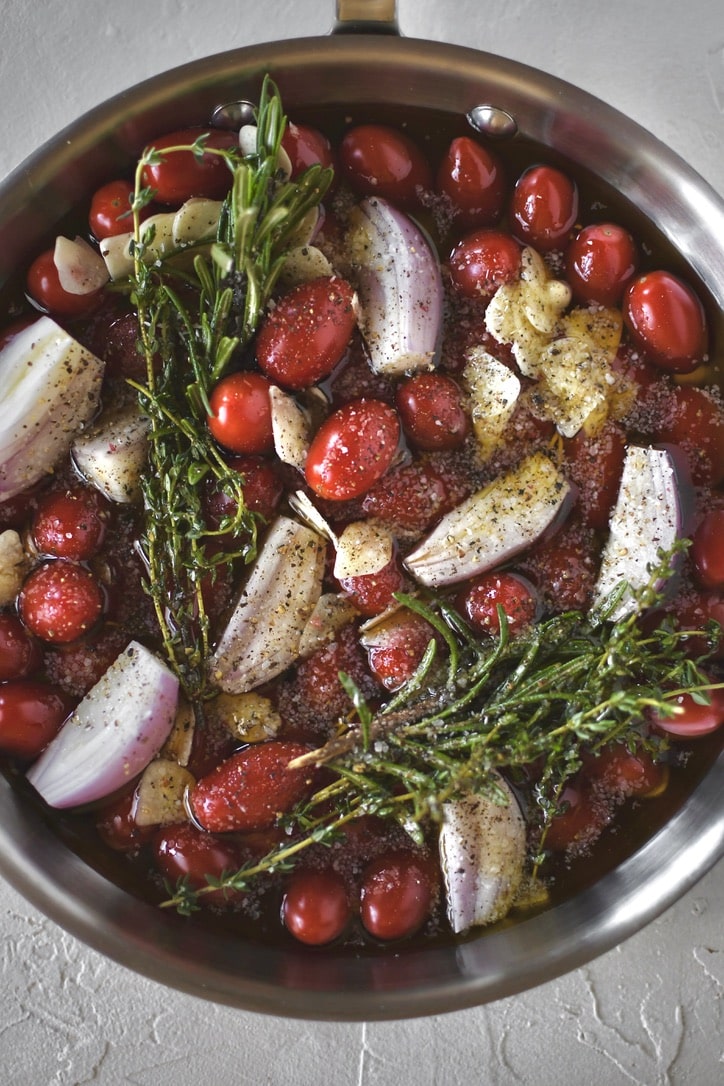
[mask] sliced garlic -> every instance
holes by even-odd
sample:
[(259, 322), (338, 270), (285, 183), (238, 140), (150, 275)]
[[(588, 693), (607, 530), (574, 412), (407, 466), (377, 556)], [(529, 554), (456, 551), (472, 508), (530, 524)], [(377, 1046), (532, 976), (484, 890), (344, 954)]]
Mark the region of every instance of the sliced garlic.
[(210, 662), (211, 676), (225, 693), (244, 693), (277, 676), (298, 658), (302, 632), (321, 593), (324, 571), (325, 540), (317, 532), (283, 515), (272, 526)]
[(56, 240), (53, 261), (57, 271), (60, 285), (67, 293), (80, 296), (92, 293), (102, 288), (109, 280), (108, 270), (100, 254), (80, 236), (72, 240), (60, 235)]
[(513, 371), (480, 347), (476, 347), (468, 351), (463, 377), (470, 395), (472, 423), (480, 457), (483, 462), (487, 461), (504, 438), (508, 422), (515, 408), (521, 389), (521, 382)]
[(384, 526), (372, 520), (354, 522), (346, 526), (336, 542), (336, 555), (333, 573), (338, 580), (344, 578), (371, 575), (377, 573), (391, 562), (394, 549), (394, 537)]
[(514, 903), (523, 879), (526, 851), (526, 833), (524, 820), (515, 796), (503, 778), (498, 775), (497, 785), (502, 794), (500, 803), (486, 796), (472, 794), (443, 805), (443, 819), (439, 840), (440, 860), (446, 892), (448, 917), (455, 933), (462, 933), (474, 926), (487, 925), (505, 917)]
[(308, 415), (294, 397), (275, 385), (271, 385), (269, 391), (272, 429), (275, 451), (281, 461), (299, 469), (303, 469), (308, 452), (310, 436), (310, 423)]
[(405, 566), (417, 581), (429, 587), (454, 583), (474, 576), (503, 562), (532, 544), (545, 530), (557, 515), (570, 490), (569, 484), (544, 453), (534, 453), (515, 468), (494, 480), (446, 515), (432, 532), (405, 560)]
[(331, 277), (335, 274), (331, 263), (321, 250), (310, 244), (304, 244), (297, 247), (290, 249), (286, 256), (279, 278), (279, 284), (285, 290), (290, 290), (295, 286), (313, 279)]
[(209, 240), (215, 237), (223, 203), (203, 198), (191, 198), (184, 203), (172, 217), (171, 230), (171, 235), (174, 247), (180, 248), (201, 240)]
[[(182, 251), (190, 245), (213, 240), (217, 231), (222, 203), (202, 198), (191, 198), (175, 211), (158, 213), (145, 220), (140, 226), (140, 239), (144, 246), (143, 259), (145, 263), (151, 263), (178, 251)], [(135, 265), (131, 251), (134, 235), (132, 231), (104, 239), (100, 243), (100, 253), (112, 280), (118, 280), (131, 274)]]
[(195, 785), (196, 781), (194, 777), (188, 770), (172, 760), (158, 758), (150, 763), (143, 772), (136, 791), (132, 812), (133, 821), (140, 827), (171, 824), (185, 820), (184, 796), (187, 790)]
[(82, 475), (111, 501), (124, 504), (136, 502), (141, 496), (140, 479), (147, 463), (150, 422), (140, 411), (136, 405), (131, 404), (120, 409), (104, 412), (91, 430), (75, 439), (71, 451), (75, 464)]

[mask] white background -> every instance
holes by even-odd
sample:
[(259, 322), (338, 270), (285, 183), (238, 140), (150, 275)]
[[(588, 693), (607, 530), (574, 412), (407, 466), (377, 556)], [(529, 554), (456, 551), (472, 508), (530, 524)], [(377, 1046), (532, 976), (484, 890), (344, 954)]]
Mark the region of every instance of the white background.
[[(529, 993), (480, 1009), (410, 1022), (365, 1025), (311, 1024), (267, 1018), (216, 1006), (165, 989), (101, 958), (38, 914), (10, 888), (0, 883), (0, 1079), (2, 1086), (121, 1086), (244, 1086), (251, 1084), (358, 1086), (445, 1086), (470, 1084), (564, 1086), (588, 1082), (601, 1086), (714, 1086), (724, 1080), (724, 864), (720, 863), (690, 894), (649, 928), (587, 967)], [(720, 192), (724, 193), (724, 13), (720, 0), (576, 0), (507, 0), (399, 0), (400, 23), (405, 34), (481, 48), (547, 70), (594, 93), (638, 121), (678, 152)], [(332, 0), (123, 0), (0, 0), (1, 176), (16, 167), (29, 152), (91, 106), (146, 77), (200, 56), (275, 38), (326, 33), (333, 20)]]

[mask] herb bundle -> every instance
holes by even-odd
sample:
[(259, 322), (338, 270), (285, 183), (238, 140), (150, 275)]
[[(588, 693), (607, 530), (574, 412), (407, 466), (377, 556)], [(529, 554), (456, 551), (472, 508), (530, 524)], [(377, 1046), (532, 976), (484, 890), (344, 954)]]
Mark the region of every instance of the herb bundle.
[[(256, 520), (244, 504), (243, 478), (227, 465), (208, 429), (211, 389), (230, 368), (243, 366), (243, 351), (252, 338), (268, 302), (289, 249), (295, 245), (305, 218), (319, 204), (331, 180), (331, 172), (314, 166), (292, 183), (279, 168), (281, 139), (286, 124), (277, 89), (268, 77), (264, 82), (257, 111), (256, 150), (250, 153), (207, 147), (204, 134), (191, 145), (146, 150), (137, 164), (134, 204), (132, 300), (138, 313), (140, 338), (147, 371), (145, 384), (134, 382), (142, 410), (150, 420), (149, 465), (142, 482), (146, 523), (141, 543), (148, 583), (169, 664), (179, 677), (186, 696), (198, 703), (207, 693), (206, 663), (210, 650), (210, 625), (203, 598), (203, 585), (224, 574), (224, 567), (252, 560), (256, 552)], [(153, 199), (154, 191), (144, 186), (144, 169), (166, 157), (180, 152), (222, 156), (232, 174), (231, 190), (221, 212), (216, 238), (212, 245), (197, 243), (150, 259), (155, 229), (142, 223), (141, 212)], [(207, 485), (225, 493), (237, 510), (214, 530), (207, 527), (201, 502)], [(224, 549), (215, 546), (215, 537), (225, 536)]]

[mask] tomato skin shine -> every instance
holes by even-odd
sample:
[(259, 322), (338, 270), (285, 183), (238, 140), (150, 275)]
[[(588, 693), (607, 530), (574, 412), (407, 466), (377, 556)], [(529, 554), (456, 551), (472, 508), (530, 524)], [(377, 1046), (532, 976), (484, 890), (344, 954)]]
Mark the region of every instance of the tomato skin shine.
[(94, 192), (89, 212), (89, 225), (91, 232), (96, 239), (100, 240), (130, 232), (133, 228), (133, 219), (130, 213), (134, 187), (130, 182), (123, 180), (109, 182)]
[(353, 306), (354, 290), (346, 281), (337, 277), (321, 277), (301, 284), (280, 298), (263, 323), (256, 340), (256, 357), (261, 370), (270, 379), (288, 389), (299, 390), (310, 387), (329, 375), (342, 358), (357, 323)]
[(685, 373), (693, 371), (706, 355), (708, 334), (705, 314), (700, 301), (691, 288), (676, 276), (663, 270), (648, 273), (633, 280), (627, 288), (623, 301), (623, 314), (625, 323), (634, 342), (658, 366), (672, 373)]
[(406, 379), (397, 387), (396, 404), (407, 437), (419, 448), (424, 450), (453, 449), (463, 445), (470, 429), (469, 419), (464, 404), (462, 391), (453, 379), (442, 373), (420, 373)]
[(578, 198), (577, 187), (564, 173), (550, 166), (542, 165), (529, 168), (523, 173), (516, 184), (511, 204), (512, 231), (521, 240), (544, 253), (557, 248), (566, 242), (575, 223), (578, 212)]
[(206, 148), (227, 149), (237, 146), (237, 136), (232, 132), (199, 128), (186, 128), (162, 135), (152, 141), (151, 146), (162, 155), (158, 163), (146, 165), (143, 170), (143, 184), (154, 191), (154, 200), (165, 205), (180, 205), (192, 197), (201, 197), (218, 200), (223, 198), (231, 187), (232, 174), (222, 156), (209, 152), (198, 158), (191, 151), (187, 150), (163, 154), (165, 150), (172, 147), (193, 145), (202, 135), (206, 135), (205, 144)]
[(335, 501), (347, 500), (362, 496), (385, 474), (397, 450), (401, 430), (399, 419), (394, 409), (380, 400), (362, 399), (346, 404), (327, 418), (317, 432), (310, 446), (305, 466), (305, 476), (309, 485), (320, 497)]
[(495, 225), (503, 212), (505, 197), (505, 179), (501, 163), (493, 153), (469, 137), (463, 136), (453, 140), (438, 168), (436, 181), (438, 190), (449, 198), (452, 205), (455, 224), (467, 228)]
[(351, 910), (345, 883), (342, 877), (333, 870), (298, 869), (290, 876), (282, 906), (282, 919), (289, 932), (299, 941), (307, 945), (320, 946), (331, 942), (342, 935), (351, 918)]
[(345, 135), (340, 145), (339, 156), (342, 173), (355, 190), (366, 196), (380, 196), (404, 208), (416, 207), (420, 202), (420, 191), (432, 188), (432, 174), (426, 159), (414, 142), (402, 132), (384, 125), (370, 124), (352, 127)]
[(583, 303), (595, 303), (606, 306), (613, 306), (619, 303), (624, 290), (635, 273), (638, 262), (635, 243), (629, 232), (614, 223), (598, 223), (584, 227), (570, 245), (567, 255), (567, 277), (572, 289), (574, 298)]
[(231, 452), (240, 454), (261, 455), (272, 451), (274, 444), (269, 393), (271, 384), (264, 375), (247, 372), (237, 372), (224, 377), (215, 387), (210, 398), (212, 414), (208, 419), (209, 428), (214, 438), (225, 448)]
[(435, 881), (431, 871), (429, 862), (413, 853), (394, 849), (371, 862), (363, 876), (361, 895), (360, 916), (365, 929), (374, 937), (384, 941), (406, 938), (418, 931), (430, 914), (435, 895)]
[(0, 684), (0, 753), (24, 759), (32, 759), (38, 756), (57, 733), (61, 725), (71, 711), (72, 702), (61, 690), (46, 683), (24, 680), (18, 680)]
[(98, 581), (92, 573), (84, 567), (63, 558), (58, 558), (42, 564), (34, 569), (26, 579), (19, 597), (20, 614), (27, 627), (38, 637), (47, 642), (65, 644), (75, 640), (90, 630), (101, 616), (104, 604), (104, 597)]

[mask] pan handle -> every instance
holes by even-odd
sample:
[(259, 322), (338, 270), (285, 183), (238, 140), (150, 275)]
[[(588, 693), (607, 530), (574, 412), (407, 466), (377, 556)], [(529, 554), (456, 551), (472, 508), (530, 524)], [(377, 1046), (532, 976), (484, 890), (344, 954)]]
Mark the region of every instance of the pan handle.
[(399, 35), (399, 28), (397, 23), (396, 0), (336, 0), (336, 22), (332, 29), (332, 34), (369, 33)]

